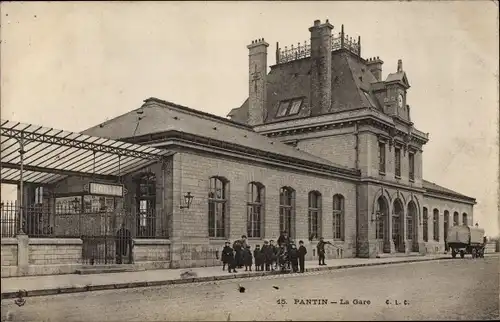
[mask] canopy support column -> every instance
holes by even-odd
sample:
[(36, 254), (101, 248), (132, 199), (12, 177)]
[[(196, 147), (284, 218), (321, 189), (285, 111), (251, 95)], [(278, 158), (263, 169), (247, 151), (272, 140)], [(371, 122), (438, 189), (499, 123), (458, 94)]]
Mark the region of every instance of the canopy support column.
[(25, 233), (23, 229), (24, 207), (24, 185), (23, 181), (24, 169), (23, 170), (24, 164), (24, 152), (25, 154), (24, 147), (24, 136), (22, 132), (21, 133), (20, 138), (16, 138), (19, 144), (20, 164), (20, 176), (19, 189), (20, 189), (19, 200), (20, 204), (19, 209), (19, 226), (18, 235), (24, 235)]

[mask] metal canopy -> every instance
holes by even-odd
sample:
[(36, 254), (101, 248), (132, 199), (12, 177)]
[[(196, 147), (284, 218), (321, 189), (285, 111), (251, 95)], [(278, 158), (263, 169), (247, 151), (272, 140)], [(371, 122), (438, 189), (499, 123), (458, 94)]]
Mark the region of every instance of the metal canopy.
[(42, 184), (48, 184), (56, 182), (68, 176), (81, 176), (105, 179), (113, 179), (161, 160), (165, 157), (172, 154), (170, 151), (98, 137), (38, 126), (5, 120), (0, 120), (1, 124), (0, 140), (1, 144), (1, 183), (17, 184), (21, 181)]

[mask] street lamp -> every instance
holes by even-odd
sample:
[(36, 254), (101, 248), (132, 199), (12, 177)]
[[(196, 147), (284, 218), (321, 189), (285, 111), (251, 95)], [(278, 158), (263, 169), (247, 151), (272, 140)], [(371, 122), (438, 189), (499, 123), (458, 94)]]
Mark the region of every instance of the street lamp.
[(191, 192), (187, 192), (184, 196), (184, 201), (185, 205), (180, 205), (180, 209), (189, 209), (192, 202), (192, 200), (194, 197), (192, 194), (191, 196)]

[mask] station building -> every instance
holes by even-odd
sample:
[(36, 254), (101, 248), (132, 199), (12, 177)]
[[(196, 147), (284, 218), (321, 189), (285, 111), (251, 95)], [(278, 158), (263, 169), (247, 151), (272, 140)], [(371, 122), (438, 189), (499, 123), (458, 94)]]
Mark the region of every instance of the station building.
[[(281, 231), (286, 230), (295, 241), (303, 240), (308, 248), (308, 258), (316, 258), (315, 245), (321, 236), (336, 246), (328, 248), (327, 258), (348, 257), (373, 257), (383, 254), (444, 252), (447, 229), (452, 224), (473, 224), (474, 199), (423, 179), (423, 152), (430, 135), (419, 130), (411, 120), (411, 106), (406, 97), (411, 85), (400, 59), (383, 78), (383, 62), (379, 57), (361, 58), (361, 38), (353, 39), (345, 34), (343, 26), (337, 33), (328, 21), (316, 21), (310, 28), (310, 41), (282, 48), (276, 43), (275, 64), (268, 68), (268, 43), (260, 38), (249, 43), (248, 95), (241, 106), (233, 109), (223, 118), (156, 98), (149, 98), (137, 109), (85, 130), (82, 134), (170, 151), (162, 160), (120, 175), (120, 185), (127, 192), (113, 197), (101, 197), (97, 201), (111, 209), (129, 209), (138, 213), (155, 213), (154, 217), (133, 221), (135, 235), (156, 238), (158, 248), (169, 247), (168, 267), (185, 267), (195, 265), (213, 265), (217, 261), (207, 261), (206, 254), (220, 249), (225, 241), (247, 235), (251, 245), (262, 244), (264, 240), (277, 239)], [(84, 209), (89, 184), (117, 184), (110, 180), (69, 176), (45, 187), (47, 202), (56, 205), (77, 196)], [(61, 222), (57, 225), (52, 221), (53, 229), (68, 230)], [(32, 201), (37, 187), (27, 186)]]

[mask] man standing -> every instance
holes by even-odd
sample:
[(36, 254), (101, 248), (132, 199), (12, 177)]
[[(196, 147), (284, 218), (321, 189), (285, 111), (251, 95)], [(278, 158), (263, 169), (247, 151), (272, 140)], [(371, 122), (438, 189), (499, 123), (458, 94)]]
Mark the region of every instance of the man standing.
[(133, 262), (132, 261), (132, 246), (133, 248), (131, 232), (125, 227), (125, 223), (122, 223), (121, 228), (117, 231), (115, 244), (116, 252), (116, 264), (123, 264), (123, 257), (127, 255), (127, 250), (129, 254), (129, 263)]
[(299, 242), (298, 256), (299, 260), (300, 273), (304, 273), (305, 269), (305, 255), (307, 254), (307, 250), (304, 245), (304, 243), (301, 239)]
[(325, 245), (328, 244), (332, 245), (329, 241), (325, 242), (323, 237), (321, 237), (320, 240), (317, 245), (317, 249), (319, 260), (319, 264), (320, 266), (324, 265), (328, 265), (325, 262)]

